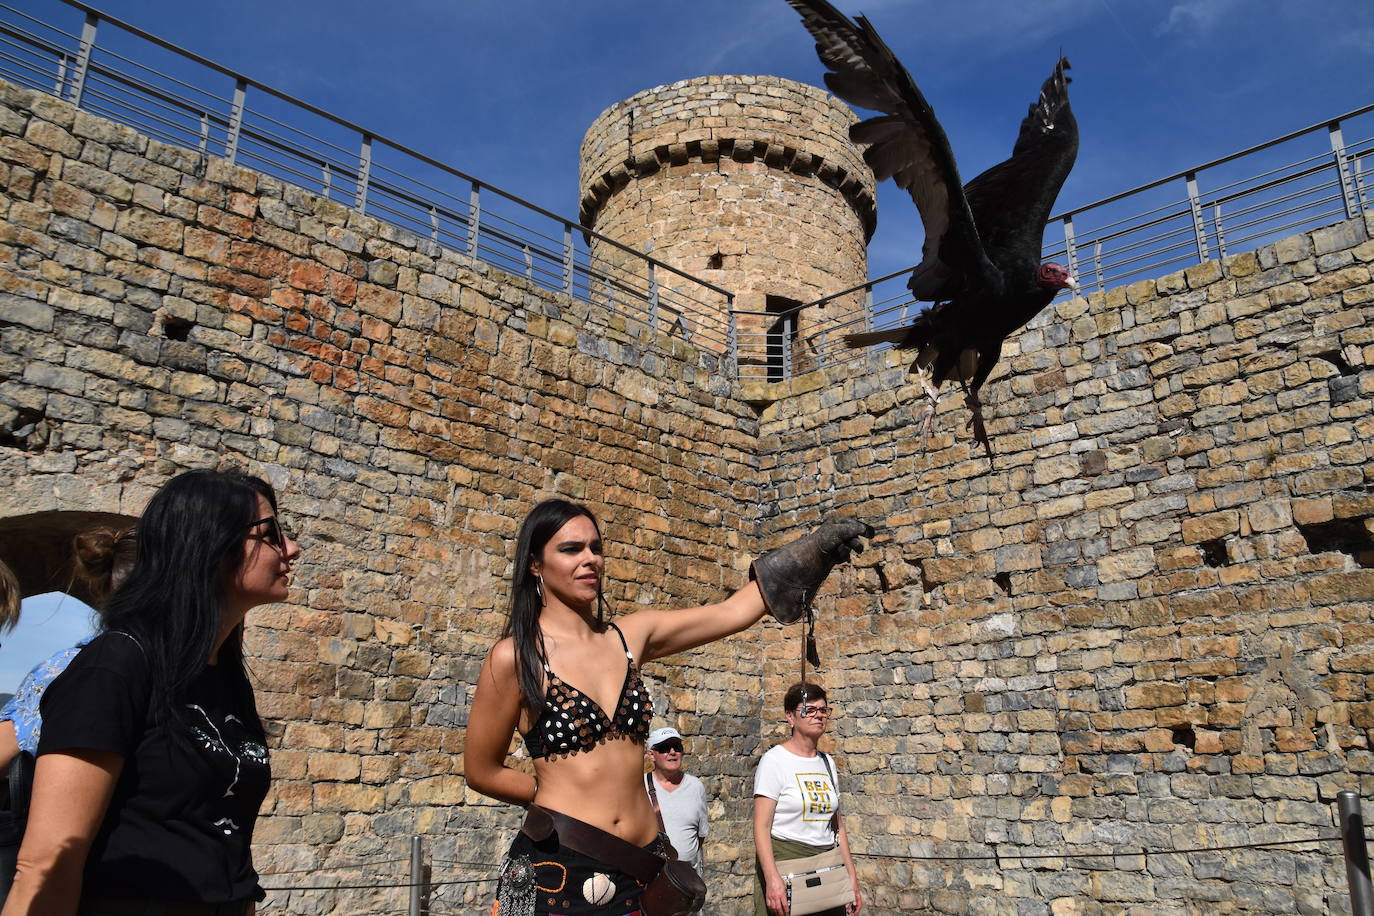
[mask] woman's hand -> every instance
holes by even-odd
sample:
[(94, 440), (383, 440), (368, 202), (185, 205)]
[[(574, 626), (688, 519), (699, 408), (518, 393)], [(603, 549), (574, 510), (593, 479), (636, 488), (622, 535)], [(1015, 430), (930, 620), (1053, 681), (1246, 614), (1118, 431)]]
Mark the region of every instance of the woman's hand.
[(777, 869), (773, 868), (766, 873), (765, 888), (765, 901), (767, 909), (778, 916), (788, 916), (789, 910), (786, 887)]
[(860, 912), (862, 908), (862, 896), (860, 886), (856, 875), (850, 872), (854, 898), (854, 902), (846, 907), (846, 911), (849, 916), (857, 916)]

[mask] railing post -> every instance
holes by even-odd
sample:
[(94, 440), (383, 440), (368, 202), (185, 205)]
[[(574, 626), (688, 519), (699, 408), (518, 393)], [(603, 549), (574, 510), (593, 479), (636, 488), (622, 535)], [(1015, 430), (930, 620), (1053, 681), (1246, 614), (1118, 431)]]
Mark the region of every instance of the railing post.
[(784, 318), (780, 323), (782, 339), (781, 345), (782, 361), (782, 380), (786, 381), (792, 379), (793, 363), (793, 346), (795, 322), (795, 312)]
[(1072, 218), (1072, 214), (1067, 214), (1063, 219), (1064, 233), (1069, 272), (1074, 278), (1078, 278), (1078, 263), (1074, 231)]
[(1195, 173), (1190, 172), (1186, 174), (1187, 191), (1199, 263), (1209, 260), (1205, 226)]
[(656, 332), (659, 327), (658, 317), (659, 310), (660, 292), (656, 276), (656, 264), (651, 260), (647, 262), (648, 268), (648, 314), (650, 329)]
[(572, 294), (574, 283), (574, 256), (572, 223), (564, 221), (563, 258), (563, 289), (565, 293)]
[(1355, 190), (1348, 166), (1341, 128), (1339, 120), (1329, 124), (1330, 141), (1337, 171), (1347, 218), (1352, 219), (1361, 214), (1361, 208)]
[(1213, 222), (1215, 231), (1218, 250), (1218, 257), (1223, 260), (1226, 256), (1226, 248), (1222, 223), (1221, 210), (1221, 204), (1217, 202), (1214, 206)]
[(865, 290), (864, 305), (865, 312), (864, 319), (864, 330), (872, 330), (873, 318), (874, 298), (872, 285), (868, 285)]
[(1102, 245), (1100, 240), (1094, 243), (1093, 258), (1095, 275), (1099, 287), (1099, 291), (1105, 291), (1105, 281), (1102, 270)]
[(236, 83), (232, 105), (225, 157), (230, 164), (235, 163), (238, 150), (245, 107), (246, 93), (247, 86), (245, 80), (239, 78)]
[(359, 158), (359, 174), (355, 196), (355, 208), (360, 214), (365, 213), (372, 161), (372, 152), (373, 136), (364, 133)]
[(208, 155), (208, 150), (210, 127), (208, 112), (202, 111), (199, 121), (200, 126), (200, 130), (198, 150), (199, 155), (203, 158)]
[(738, 379), (740, 375), (738, 344), (738, 333), (737, 316), (733, 306), (733, 294), (728, 294), (726, 301), (728, 318), (727, 337), (727, 357), (733, 378)]
[(1338, 812), (1352, 906), (1352, 916), (1374, 916), (1374, 890), (1371, 885), (1367, 847), (1360, 797), (1356, 791), (1346, 790), (1338, 792)]
[(57, 72), (53, 92), (58, 98), (62, 98), (66, 96), (66, 85), (69, 57), (64, 53), (59, 57)]
[(80, 108), (84, 89), (84, 84), (87, 76), (97, 34), (98, 18), (94, 12), (86, 12), (79, 48), (77, 64), (71, 92), (71, 96), (69, 100), (74, 107)]
[(470, 202), (470, 211), (468, 227), (468, 255), (477, 256), (481, 217), (480, 186), (476, 180), (471, 183)]
[(408, 916), (422, 916), (422, 906), (424, 898), (424, 875), (422, 837), (414, 834), (411, 838), (410, 859), (410, 879)]
[(431, 230), (431, 239), (437, 243), (439, 238), (439, 220), (437, 208), (432, 205), (429, 210), (429, 219)]
[(328, 162), (322, 163), (322, 180), (323, 184), (322, 191), (322, 196), (327, 200), (331, 200), (332, 182), (332, 170)]

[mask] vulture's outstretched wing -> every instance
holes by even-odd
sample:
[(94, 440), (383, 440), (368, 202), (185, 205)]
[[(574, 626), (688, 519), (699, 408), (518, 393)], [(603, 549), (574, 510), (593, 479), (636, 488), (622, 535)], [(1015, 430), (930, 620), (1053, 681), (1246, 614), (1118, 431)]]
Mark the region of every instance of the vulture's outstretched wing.
[(993, 260), (1004, 265), (1003, 253), (1014, 259), (1039, 263), (1044, 228), (1059, 192), (1074, 163), (1079, 143), (1078, 126), (1071, 110), (1067, 93), (1069, 61), (1061, 57), (1022, 123), (1011, 157), (977, 176), (965, 186), (964, 193), (985, 246)]
[(925, 231), (923, 258), (909, 284), (917, 299), (948, 300), (972, 284), (984, 283), (998, 271), (985, 254), (975, 219), (966, 201), (951, 146), (932, 109), (907, 72), (864, 17), (852, 21), (825, 0), (788, 0), (815, 38), (818, 56), (831, 72), (825, 74), (825, 83), (835, 94), (851, 104), (885, 114), (853, 125), (850, 139), (868, 145), (863, 154), (879, 181), (890, 178), (909, 192), (920, 213)]

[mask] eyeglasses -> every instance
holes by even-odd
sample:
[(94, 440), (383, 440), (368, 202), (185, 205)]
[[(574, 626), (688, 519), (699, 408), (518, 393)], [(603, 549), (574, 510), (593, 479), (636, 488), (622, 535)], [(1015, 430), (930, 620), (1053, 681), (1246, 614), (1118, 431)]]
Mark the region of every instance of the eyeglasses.
[(261, 525), (267, 525), (267, 530), (260, 533), (251, 533), (247, 536), (252, 539), (260, 540), (280, 551), (285, 549), (286, 540), (290, 538), (290, 534), (283, 527), (276, 516), (269, 516), (257, 520), (247, 526), (250, 530)]
[(674, 752), (681, 754), (684, 750), (684, 746), (682, 742), (675, 739), (671, 739), (654, 746), (652, 750), (657, 753), (664, 754)]
[(820, 706), (802, 705), (796, 708), (796, 715), (806, 718), (835, 718), (839, 716), (839, 712), (836, 707), (826, 706)]

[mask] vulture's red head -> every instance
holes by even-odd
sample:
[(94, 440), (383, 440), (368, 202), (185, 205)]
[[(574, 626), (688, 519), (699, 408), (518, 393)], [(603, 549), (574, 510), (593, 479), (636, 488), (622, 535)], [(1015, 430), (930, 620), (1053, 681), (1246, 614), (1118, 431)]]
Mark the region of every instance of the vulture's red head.
[(1078, 290), (1078, 282), (1064, 266), (1054, 262), (1050, 262), (1040, 266), (1036, 273), (1036, 283), (1041, 287), (1051, 291), (1056, 291), (1067, 288), (1074, 291)]

